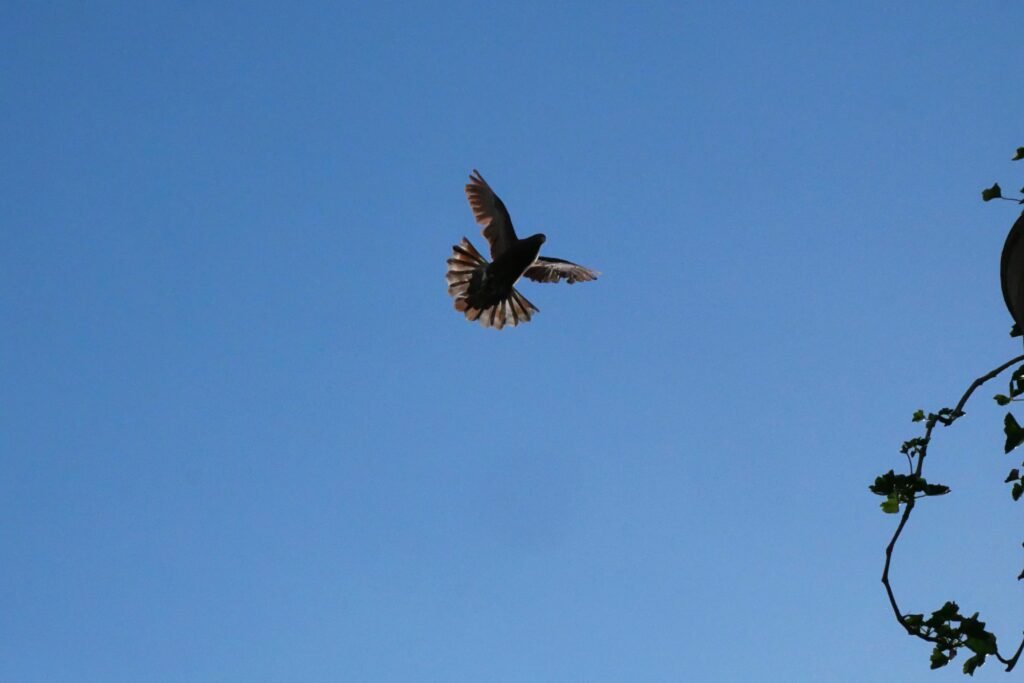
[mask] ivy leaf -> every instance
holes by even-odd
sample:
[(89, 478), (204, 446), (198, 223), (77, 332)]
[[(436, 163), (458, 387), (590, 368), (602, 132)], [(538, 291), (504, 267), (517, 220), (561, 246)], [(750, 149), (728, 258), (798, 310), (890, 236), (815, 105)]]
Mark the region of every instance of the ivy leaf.
[(1004, 452), (1009, 453), (1021, 443), (1024, 439), (1024, 432), (1012, 414), (1008, 413), (1004, 419), (1004, 432), (1006, 436), (1006, 441), (1004, 447)]
[(943, 495), (949, 493), (950, 489), (948, 486), (937, 484), (930, 484), (924, 483), (922, 489), (925, 495), (930, 496)]
[(1012, 481), (1016, 480), (1020, 478), (1020, 473), (1018, 468), (1013, 468), (1009, 473), (1003, 483), (1008, 483)]
[(939, 610), (934, 611), (925, 624), (934, 628), (959, 616), (959, 607), (957, 603), (948, 600)]
[(1012, 398), (1021, 395), (1024, 391), (1024, 366), (1020, 366), (1014, 370), (1011, 376), (1009, 384), (1010, 396)]
[(985, 654), (976, 654), (964, 662), (963, 669), (963, 673), (967, 675), (973, 676), (975, 670), (985, 662)]
[(1001, 189), (998, 183), (996, 183), (990, 188), (988, 188), (982, 191), (982, 200), (987, 202), (993, 199), (1002, 197), (1001, 193)]
[(905, 614), (904, 617), (904, 622), (905, 626), (915, 629), (919, 629), (923, 622), (923, 614)]
[(900, 453), (907, 454), (916, 457), (924, 447), (928, 444), (928, 440), (923, 437), (918, 437), (905, 441), (901, 446)]
[(891, 493), (880, 505), (883, 512), (889, 514), (895, 514), (899, 512), (899, 498), (897, 494)]
[(893, 469), (883, 475), (876, 477), (874, 484), (869, 486), (869, 490), (877, 495), (887, 496), (894, 492), (896, 476)]
[(919, 409), (913, 414), (912, 421), (917, 422), (923, 421), (925, 419), (925, 415), (924, 411)]
[(930, 668), (934, 670), (945, 666), (949, 663), (950, 659), (942, 650), (940, 646), (936, 645), (931, 655), (930, 660), (931, 663)]
[(1019, 482), (1014, 483), (1011, 493), (1011, 495), (1014, 501), (1019, 500), (1024, 492), (1024, 484), (1018, 481)]
[(1015, 155), (1012, 159), (1013, 161), (1024, 159), (1024, 147), (1018, 147)]
[(997, 394), (994, 398), (998, 405), (1003, 406), (1007, 405), (1011, 402), (1011, 398), (1005, 395), (1001, 394)]
[(996, 651), (996, 641), (993, 635), (985, 632), (984, 637), (967, 637), (966, 646), (974, 652), (981, 655), (994, 654)]

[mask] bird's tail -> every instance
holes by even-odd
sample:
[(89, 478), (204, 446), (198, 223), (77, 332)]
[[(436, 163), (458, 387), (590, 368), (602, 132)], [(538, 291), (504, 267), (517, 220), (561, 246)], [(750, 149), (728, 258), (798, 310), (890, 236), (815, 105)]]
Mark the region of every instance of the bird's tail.
[(479, 321), (481, 325), (498, 329), (530, 321), (533, 313), (540, 311), (513, 287), (508, 295), (495, 301), (492, 297), (487, 297), (481, 288), (488, 263), (465, 236), (458, 245), (454, 245), (452, 256), (448, 260), (446, 279), (448, 283), (448, 293), (455, 299), (454, 306), (457, 311), (463, 312), (469, 321)]

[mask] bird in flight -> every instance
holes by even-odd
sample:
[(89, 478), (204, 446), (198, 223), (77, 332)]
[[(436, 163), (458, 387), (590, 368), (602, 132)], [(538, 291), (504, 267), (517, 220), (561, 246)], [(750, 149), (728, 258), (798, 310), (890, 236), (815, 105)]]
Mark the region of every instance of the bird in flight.
[(483, 227), (482, 232), (490, 247), (491, 263), (487, 261), (465, 236), (453, 249), (446, 275), (449, 293), (454, 299), (454, 307), (472, 321), (478, 321), (484, 326), (498, 329), (530, 321), (533, 314), (540, 311), (513, 287), (522, 276), (538, 282), (558, 282), (565, 279), (569, 284), (595, 280), (600, 273), (565, 260), (539, 256), (539, 251), (546, 238), (543, 233), (521, 239), (517, 237), (509, 214), (504, 204), (477, 170), (473, 170), (465, 191), (476, 221)]

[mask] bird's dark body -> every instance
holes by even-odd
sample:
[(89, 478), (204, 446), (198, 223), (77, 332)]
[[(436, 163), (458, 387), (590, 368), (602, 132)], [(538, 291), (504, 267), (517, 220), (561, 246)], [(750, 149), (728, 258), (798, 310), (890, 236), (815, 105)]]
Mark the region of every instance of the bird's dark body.
[(507, 250), (485, 268), (481, 279), (476, 287), (470, 286), (470, 294), (467, 298), (472, 307), (486, 309), (508, 298), (515, 284), (527, 269), (535, 262), (546, 237), (541, 233), (512, 243)]

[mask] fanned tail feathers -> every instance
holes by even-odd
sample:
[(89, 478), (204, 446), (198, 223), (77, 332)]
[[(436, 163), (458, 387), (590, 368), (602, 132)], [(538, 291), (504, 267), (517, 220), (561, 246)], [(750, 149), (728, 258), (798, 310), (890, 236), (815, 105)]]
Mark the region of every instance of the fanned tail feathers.
[(453, 246), (452, 256), (447, 260), (448, 266), (446, 277), (449, 295), (455, 297), (457, 301), (468, 293), (471, 288), (475, 289), (481, 279), (487, 263), (467, 239), (463, 238), (460, 244)]
[(506, 326), (514, 327), (520, 323), (530, 322), (533, 314), (539, 311), (536, 307), (517, 291), (513, 289), (510, 296), (487, 308), (475, 308), (466, 298), (458, 298), (455, 302), (456, 310), (463, 312), (468, 320), (479, 321), (482, 326), (500, 329)]
[(513, 327), (522, 322), (530, 321), (533, 314), (540, 310), (513, 288), (508, 296), (495, 303), (481, 303), (477, 298), (488, 262), (464, 236), (459, 245), (454, 245), (452, 255), (447, 261), (448, 267), (446, 275), (449, 295), (455, 297), (454, 306), (457, 311), (463, 312), (469, 321), (479, 321), (482, 326), (500, 329), (507, 325)]

